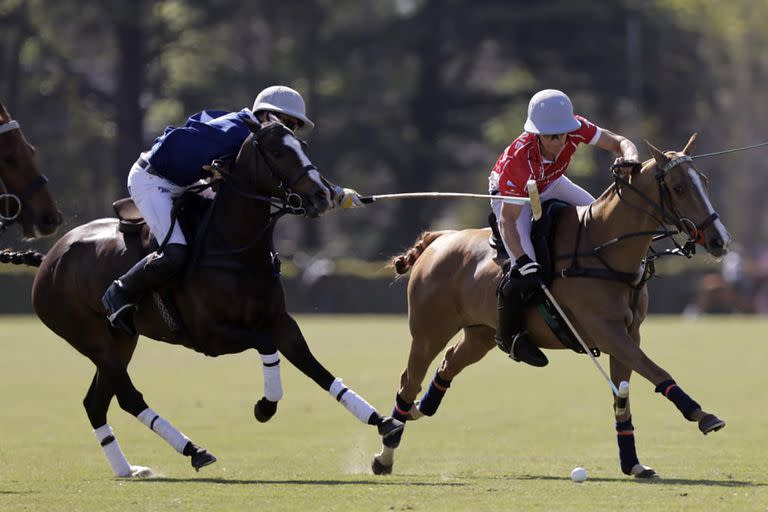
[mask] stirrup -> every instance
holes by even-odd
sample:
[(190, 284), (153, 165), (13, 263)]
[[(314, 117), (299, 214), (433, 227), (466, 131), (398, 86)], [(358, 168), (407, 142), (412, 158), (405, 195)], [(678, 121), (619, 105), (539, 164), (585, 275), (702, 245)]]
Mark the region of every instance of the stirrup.
[(526, 331), (524, 331), (514, 336), (509, 354), (510, 358), (518, 362), (523, 362), (535, 367), (545, 367), (548, 363), (548, 358), (530, 339)]

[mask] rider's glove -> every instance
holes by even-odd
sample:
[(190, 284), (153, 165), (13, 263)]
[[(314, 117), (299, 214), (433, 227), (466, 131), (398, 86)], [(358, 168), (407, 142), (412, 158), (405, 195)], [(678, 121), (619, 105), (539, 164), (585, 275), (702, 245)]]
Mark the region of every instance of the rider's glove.
[(355, 208), (364, 206), (364, 203), (361, 201), (360, 196), (355, 190), (348, 188), (341, 188), (336, 192), (335, 201), (336, 205), (344, 209), (351, 208)]
[(523, 254), (523, 255), (516, 259), (515, 265), (521, 277), (525, 278), (534, 277), (538, 278), (540, 274), (538, 274), (541, 269), (541, 265), (530, 258), (527, 254)]
[(619, 157), (615, 159), (612, 169), (617, 170), (623, 174), (628, 175), (632, 173), (635, 169), (639, 169), (643, 166), (639, 161), (635, 160), (626, 159), (623, 157)]
[(538, 293), (541, 285), (541, 265), (530, 258), (526, 253), (516, 259), (515, 266), (522, 281), (522, 285), (520, 289), (521, 294), (526, 304), (534, 294)]

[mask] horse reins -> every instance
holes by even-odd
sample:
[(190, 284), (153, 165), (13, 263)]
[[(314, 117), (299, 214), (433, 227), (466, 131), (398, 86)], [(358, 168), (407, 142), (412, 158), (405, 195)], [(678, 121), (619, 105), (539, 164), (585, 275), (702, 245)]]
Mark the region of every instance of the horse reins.
[[(10, 192), (1, 176), (0, 179), (0, 200), (6, 199), (9, 203), (15, 202), (16, 206), (11, 215), (11, 204), (6, 205), (5, 212), (0, 213), (0, 233), (4, 231), (14, 222), (18, 219), (21, 214), (24, 200), (48, 183), (48, 179), (43, 175), (39, 175), (26, 186), (22, 192), (18, 194), (14, 194)], [(0, 135), (15, 130), (20, 130), (20, 125), (17, 120), (12, 120), (0, 126)]]

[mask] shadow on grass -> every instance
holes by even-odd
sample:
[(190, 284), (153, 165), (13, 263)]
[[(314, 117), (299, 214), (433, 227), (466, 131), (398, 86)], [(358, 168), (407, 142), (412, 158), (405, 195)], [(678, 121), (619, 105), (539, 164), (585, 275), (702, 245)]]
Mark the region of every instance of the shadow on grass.
[(321, 486), (356, 486), (360, 485), (373, 486), (390, 486), (427, 487), (460, 487), (469, 485), (465, 483), (447, 482), (433, 482), (389, 481), (382, 479), (354, 480), (284, 480), (252, 479), (198, 478), (174, 478), (159, 477), (155, 478), (137, 479), (126, 480), (126, 482), (135, 483), (207, 483), (237, 485), (298, 485)]
[[(660, 478), (644, 479), (626, 477), (606, 478), (604, 477), (590, 477), (587, 482), (634, 482), (639, 484), (660, 485), (694, 485), (724, 487), (759, 487), (768, 486), (768, 483), (762, 482), (755, 482), (727, 479), (723, 480), (701, 479)], [(514, 476), (510, 475), (503, 478), (513, 480), (555, 480), (570, 481), (570, 477), (563, 477), (536, 475), (518, 475)]]

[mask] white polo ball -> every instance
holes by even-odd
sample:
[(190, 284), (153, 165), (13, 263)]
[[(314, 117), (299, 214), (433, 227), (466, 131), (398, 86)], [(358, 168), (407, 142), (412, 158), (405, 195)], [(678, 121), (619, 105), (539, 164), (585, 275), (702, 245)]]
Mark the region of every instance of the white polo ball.
[(571, 480), (578, 483), (583, 482), (587, 479), (587, 473), (585, 469), (581, 467), (575, 467), (571, 472)]

